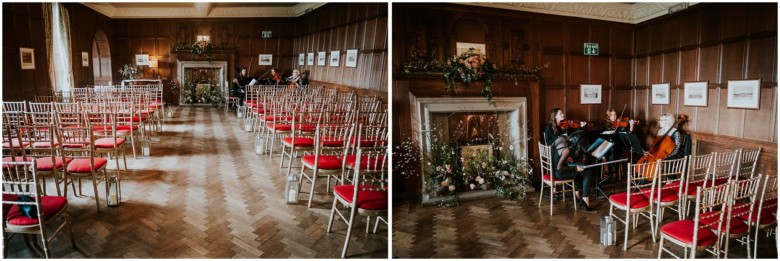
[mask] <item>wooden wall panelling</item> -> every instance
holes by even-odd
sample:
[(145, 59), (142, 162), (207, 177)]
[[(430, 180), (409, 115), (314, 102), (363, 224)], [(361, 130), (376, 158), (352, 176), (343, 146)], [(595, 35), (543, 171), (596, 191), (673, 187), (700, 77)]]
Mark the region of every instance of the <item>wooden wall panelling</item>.
[(680, 84), (681, 85), (686, 82), (691, 82), (698, 81), (698, 75), (696, 74), (698, 65), (697, 60), (698, 62), (698, 49), (688, 49), (680, 52), (680, 70), (679, 74)]
[(648, 85), (656, 84), (663, 82), (663, 74), (662, 76), (664, 65), (664, 58), (663, 54), (656, 54), (658, 55), (653, 55), (649, 57), (649, 81)]
[(701, 9), (700, 18), (700, 32), (699, 30), (701, 44), (708, 44), (715, 43), (721, 39), (721, 29), (723, 21), (723, 17), (720, 13), (719, 6), (713, 5)]
[(564, 52), (564, 43), (566, 38), (560, 36), (564, 35), (564, 27), (563, 22), (556, 20), (541, 20), (540, 22), (536, 23), (539, 27), (540, 42), (539, 43), (542, 51), (553, 52)]
[(642, 86), (648, 86), (649, 83), (648, 76), (649, 57), (642, 57), (636, 58), (635, 67), (635, 72), (634, 74), (636, 79), (633, 84), (637, 87)]
[[(744, 109), (744, 124), (739, 125), (741, 126), (744, 138), (748, 139), (766, 141), (775, 141), (777, 124), (766, 124), (774, 121), (777, 106), (776, 102), (777, 98), (777, 87), (775, 86), (769, 88), (761, 87), (761, 95), (759, 103), (760, 108), (765, 108), (760, 110)], [(765, 109), (767, 108), (776, 108), (774, 109)]]
[(725, 44), (723, 46), (723, 53), (721, 75), (721, 81), (719, 82), (725, 83), (729, 80), (733, 80), (744, 79), (745, 71), (745, 42), (743, 41), (733, 43)]
[(566, 24), (564, 38), (566, 42), (565, 48), (567, 52), (571, 55), (583, 55), (584, 43), (589, 42), (590, 37), (589, 33), (590, 31), (589, 25), (581, 23), (570, 22)]
[(636, 29), (635, 34), (635, 55), (640, 56), (648, 54), (650, 49), (650, 28), (647, 26), (641, 26)]
[(680, 85), (679, 80), (678, 82), (679, 76), (679, 68), (680, 70), (679, 63), (679, 52), (675, 52), (671, 53), (665, 53), (663, 56), (663, 76), (660, 82), (667, 82), (671, 83), (672, 87)]
[(653, 54), (664, 50), (664, 39), (666, 34), (665, 27), (665, 23), (657, 23), (649, 25), (649, 43), (648, 41), (649, 49), (649, 54)]
[(611, 32), (611, 28), (607, 26), (602, 26), (590, 26), (590, 37), (588, 42), (597, 43), (599, 44), (599, 57), (608, 57), (613, 54), (612, 49)]
[(611, 28), (611, 55), (618, 57), (629, 57), (633, 58), (634, 38), (634, 33), (633, 29), (619, 28)]
[(681, 47), (684, 47), (696, 45), (699, 43), (699, 12), (689, 12), (681, 15), (680, 34), (680, 43)]
[(610, 76), (611, 70), (610, 61), (611, 61), (610, 57), (599, 55), (601, 56), (591, 56), (589, 60), (590, 60), (590, 82), (603, 84), (604, 86), (608, 88), (613, 85)]
[(562, 86), (565, 84), (564, 80), (566, 75), (565, 74), (566, 69), (565, 64), (566, 56), (561, 52), (557, 52), (548, 54), (543, 51), (541, 55), (540, 64), (547, 64), (548, 68), (544, 70), (542, 82), (547, 86)]
[(710, 83), (721, 83), (719, 76), (720, 54), (720, 46), (714, 45), (715, 46), (703, 47), (700, 49), (699, 68), (699, 81), (710, 81)]
[(767, 37), (769, 38), (752, 39), (748, 40), (748, 53), (747, 78), (752, 79), (761, 78), (763, 82), (776, 82), (777, 62), (777, 37)]
[(719, 90), (720, 94), (720, 102), (716, 104), (718, 107), (718, 117), (717, 134), (722, 135), (726, 135), (734, 137), (743, 137), (743, 130), (742, 125), (744, 125), (744, 109), (735, 109), (727, 108), (727, 82), (724, 82)]
[(676, 49), (680, 47), (680, 37), (681, 37), (680, 33), (681, 29), (680, 23), (681, 17), (676, 17), (663, 23), (664, 25), (663, 40), (663, 44), (664, 50)]
[(751, 3), (748, 12), (748, 24), (749, 28), (748, 33), (753, 34), (763, 32), (768, 32), (777, 31), (777, 3)]
[(605, 84), (603, 83), (595, 82), (591, 82), (589, 75), (590, 75), (589, 70), (590, 65), (588, 57), (583, 55), (569, 55), (569, 60), (568, 77), (569, 81), (567, 83), (568, 85), (577, 86), (580, 84), (594, 83), (595, 84)]
[(621, 86), (623, 87), (632, 85), (632, 59), (616, 57), (612, 59), (612, 73), (614, 77), (612, 81), (615, 86)]
[(722, 37), (724, 40), (735, 37), (740, 37), (747, 35), (748, 29), (747, 9), (749, 5), (738, 3), (725, 3), (720, 6), (720, 14), (722, 18), (723, 28), (722, 27), (723, 33)]

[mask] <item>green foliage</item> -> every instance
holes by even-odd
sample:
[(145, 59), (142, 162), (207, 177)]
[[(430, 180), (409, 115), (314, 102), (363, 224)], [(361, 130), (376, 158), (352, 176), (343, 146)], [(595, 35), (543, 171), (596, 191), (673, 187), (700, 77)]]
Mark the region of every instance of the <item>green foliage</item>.
[(460, 80), (464, 83), (469, 83), (473, 81), (482, 80), (484, 83), (481, 93), (487, 100), (491, 104), (495, 104), (492, 100), (492, 84), (497, 74), (497, 70), (484, 54), (475, 53), (472, 47), (468, 51), (463, 53), (458, 56), (454, 56), (448, 60), (446, 64), (443, 68), (444, 76), (446, 82), (447, 90), (451, 93), (455, 94), (456, 82)]
[(122, 75), (123, 79), (130, 80), (136, 79), (141, 77), (141, 70), (138, 66), (131, 64), (122, 65), (124, 66), (117, 71)]

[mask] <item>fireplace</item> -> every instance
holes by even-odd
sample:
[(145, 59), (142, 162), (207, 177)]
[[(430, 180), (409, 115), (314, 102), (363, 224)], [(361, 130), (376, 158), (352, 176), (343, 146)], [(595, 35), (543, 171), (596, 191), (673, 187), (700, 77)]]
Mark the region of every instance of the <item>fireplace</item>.
[[(177, 60), (177, 74), (179, 83), (183, 84), (185, 81), (185, 77), (194, 83), (199, 88), (205, 88), (201, 86), (214, 86), (218, 88), (223, 88), (228, 85), (228, 61), (189, 61)], [(180, 96), (180, 104), (184, 103)]]
[[(488, 104), (483, 97), (453, 98), (416, 98), (415, 105), (412, 122), (417, 122), (413, 133), (418, 133), (419, 148), (421, 148), (422, 158), (426, 158), (426, 153), (431, 153), (431, 141), (442, 141), (459, 145), (458, 154), (466, 148), (489, 147), (514, 148), (510, 150), (504, 150), (503, 153), (508, 153), (518, 160), (528, 159), (527, 106), (527, 101), (525, 97), (503, 97), (495, 100), (495, 106)], [(423, 180), (422, 193), (424, 194), (428, 190)], [(420, 168), (424, 174), (426, 166), (421, 163)], [(482, 197), (490, 193), (482, 193)]]

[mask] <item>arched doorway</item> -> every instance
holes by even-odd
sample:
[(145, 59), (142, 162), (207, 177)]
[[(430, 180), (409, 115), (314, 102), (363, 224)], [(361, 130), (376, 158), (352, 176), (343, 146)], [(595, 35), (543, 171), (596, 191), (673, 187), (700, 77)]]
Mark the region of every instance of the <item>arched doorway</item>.
[(94, 85), (108, 85), (112, 79), (111, 58), (109, 44), (106, 34), (102, 30), (98, 30), (95, 35), (93, 42), (92, 58), (93, 62)]

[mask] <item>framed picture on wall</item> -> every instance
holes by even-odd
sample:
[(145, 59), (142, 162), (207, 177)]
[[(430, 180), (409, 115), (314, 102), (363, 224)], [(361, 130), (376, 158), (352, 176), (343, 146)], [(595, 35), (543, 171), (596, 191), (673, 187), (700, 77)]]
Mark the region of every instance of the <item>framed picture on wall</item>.
[(309, 66), (314, 65), (314, 53), (312, 52), (313, 53), (308, 53), (307, 56), (307, 61), (306, 65)]
[(456, 45), (456, 52), (458, 55), (462, 54), (466, 52), (470, 49), (472, 48), (474, 49), (474, 53), (481, 54), (485, 54), (486, 52), (486, 47), (484, 43), (475, 43), (457, 42)]
[(300, 53), (299, 56), (298, 60), (298, 64), (301, 66), (305, 65), (305, 55), (304, 53)]
[(147, 54), (137, 54), (136, 56), (135, 54), (135, 59), (136, 65), (142, 66), (145, 65), (149, 65), (149, 55)]
[(688, 82), (684, 83), (684, 106), (707, 106), (708, 96), (708, 81), (701, 82)]
[(258, 65), (272, 65), (272, 54), (260, 54), (258, 60)]
[(602, 104), (602, 85), (598, 84), (580, 84), (580, 98), (581, 104)]
[(355, 68), (357, 63), (358, 51), (358, 49), (348, 49), (346, 53), (346, 57), (345, 66)]
[(320, 66), (325, 66), (327, 61), (326, 52), (324, 51), (319, 51), (317, 55), (317, 65)]
[(340, 51), (331, 51), (330, 66), (333, 67), (339, 67), (340, 65)]
[(28, 70), (35, 69), (34, 56), (34, 49), (30, 48), (20, 48), (20, 55), (21, 69), (26, 70)]
[(89, 65), (89, 56), (88, 52), (82, 52), (81, 54), (81, 58), (82, 66), (84, 67), (88, 67)]
[(663, 83), (659, 84), (652, 84), (651, 97), (651, 104), (661, 104), (666, 105), (670, 104), (670, 83)]
[(759, 109), (760, 95), (760, 79), (753, 80), (728, 80), (727, 105), (728, 108), (736, 108)]

